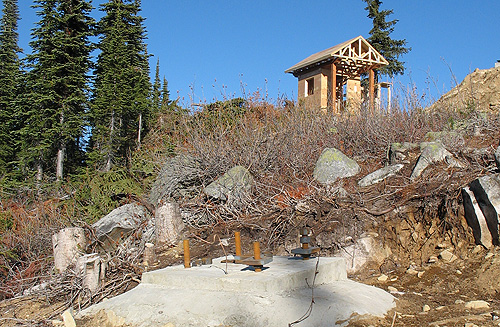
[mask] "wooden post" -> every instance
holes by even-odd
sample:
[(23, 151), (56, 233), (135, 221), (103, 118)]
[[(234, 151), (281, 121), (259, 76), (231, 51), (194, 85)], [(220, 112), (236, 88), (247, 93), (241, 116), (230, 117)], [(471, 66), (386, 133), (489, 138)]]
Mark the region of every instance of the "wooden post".
[(332, 79), (330, 94), (331, 92), (331, 103), (332, 111), (333, 113), (337, 113), (336, 101), (337, 95), (337, 89), (336, 85), (337, 83), (336, 79), (337, 71), (336, 66), (334, 62), (332, 62), (331, 67), (331, 81)]
[(235, 232), (235, 255), (241, 257), (241, 239), (240, 232)]
[(55, 270), (62, 274), (71, 264), (76, 263), (78, 257), (82, 256), (85, 252), (86, 246), (86, 239), (84, 229), (77, 227), (69, 227), (61, 230), (52, 236)]
[(182, 221), (180, 209), (178, 204), (174, 202), (169, 202), (171, 203), (166, 203), (160, 207), (156, 209), (155, 214), (156, 240), (157, 240), (156, 244), (171, 245), (177, 245), (181, 238), (181, 233), (184, 227), (184, 223)]
[(374, 82), (375, 84), (374, 77), (374, 71), (375, 70), (371, 69), (369, 71), (369, 107), (371, 112), (374, 112), (374, 86), (375, 88)]
[(388, 93), (387, 98), (388, 96), (388, 101), (387, 108), (388, 112), (391, 112), (391, 99), (392, 101), (391, 96), (392, 96), (391, 93), (392, 84), (388, 84)]
[(188, 241), (187, 239), (183, 241), (184, 255), (184, 266), (185, 268), (189, 268), (191, 267), (190, 262), (190, 256), (189, 243), (189, 239)]

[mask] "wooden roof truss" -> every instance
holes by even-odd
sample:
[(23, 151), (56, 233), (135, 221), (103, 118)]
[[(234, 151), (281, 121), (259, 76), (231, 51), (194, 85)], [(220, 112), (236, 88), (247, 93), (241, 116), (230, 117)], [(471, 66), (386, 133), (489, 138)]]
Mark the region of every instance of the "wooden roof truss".
[(387, 60), (370, 45), (362, 36), (358, 37), (312, 55), (293, 66), (284, 72), (291, 73), (297, 76), (305, 72), (328, 63), (334, 62), (337, 67), (337, 74), (343, 76), (343, 83), (348, 79), (361, 75), (371, 69), (375, 69), (389, 64)]

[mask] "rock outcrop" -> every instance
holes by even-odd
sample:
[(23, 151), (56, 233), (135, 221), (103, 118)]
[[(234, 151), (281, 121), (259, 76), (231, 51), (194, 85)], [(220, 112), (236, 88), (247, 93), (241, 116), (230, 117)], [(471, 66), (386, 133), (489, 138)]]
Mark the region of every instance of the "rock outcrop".
[(460, 84), (441, 97), (441, 98), (427, 109), (431, 111), (441, 108), (455, 110), (462, 110), (465, 108), (478, 109), (481, 111), (494, 111), (498, 112), (500, 109), (500, 67), (482, 70), (477, 69), (466, 77)]
[(467, 222), (472, 229), (476, 244), (480, 244), (490, 249), (494, 245), (500, 245), (499, 238), (499, 228), (498, 230), (500, 207), (500, 179), (495, 175), (487, 175), (479, 178), (473, 181), (466, 187), (462, 189), (462, 194), (465, 216)]
[(191, 156), (182, 154), (168, 159), (161, 170), (152, 187), (149, 199), (152, 204), (156, 206), (162, 201), (168, 201), (174, 198), (181, 197), (196, 189), (200, 184), (200, 176), (202, 176), (202, 169), (199, 162)]
[(387, 166), (379, 169), (367, 175), (358, 182), (359, 187), (366, 187), (380, 182), (389, 177), (394, 175), (401, 170), (404, 166), (403, 164), (394, 164), (396, 165)]
[(113, 210), (107, 215), (92, 225), (95, 231), (97, 238), (103, 243), (105, 248), (111, 247), (118, 243), (122, 235), (137, 229), (142, 221), (146, 219), (147, 212), (146, 207), (133, 203), (131, 204), (126, 204)]
[(333, 183), (338, 179), (354, 176), (360, 172), (360, 167), (357, 162), (347, 156), (339, 150), (334, 148), (325, 148), (317, 161), (313, 174), (315, 180), (322, 184), (329, 184)]
[(445, 162), (451, 167), (462, 167), (462, 164), (447, 150), (444, 147), (440, 142), (422, 142), (421, 145), (422, 152), (412, 172), (410, 179), (412, 181), (416, 180), (429, 165), (440, 162)]
[(249, 194), (254, 183), (254, 179), (250, 172), (244, 166), (235, 166), (229, 170), (222, 176), (204, 188), (203, 192), (207, 195), (213, 198), (227, 201), (234, 204), (239, 203)]

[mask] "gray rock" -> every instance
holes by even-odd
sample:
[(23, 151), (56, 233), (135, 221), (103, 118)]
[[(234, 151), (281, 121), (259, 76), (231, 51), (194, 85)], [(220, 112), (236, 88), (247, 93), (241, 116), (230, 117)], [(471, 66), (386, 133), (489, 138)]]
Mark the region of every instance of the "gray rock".
[(496, 150), (494, 155), (495, 157), (495, 161), (498, 169), (500, 169), (500, 146), (498, 146)]
[(448, 152), (440, 142), (424, 142), (421, 146), (422, 152), (411, 174), (410, 179), (412, 181), (416, 180), (429, 165), (443, 161), (447, 163), (450, 167), (464, 167), (449, 151)]
[(337, 149), (333, 148), (325, 148), (317, 161), (313, 174), (314, 179), (323, 184), (329, 184), (334, 183), (337, 179), (350, 177), (360, 173), (360, 167), (356, 162), (345, 155)]
[(404, 162), (406, 158), (406, 153), (409, 151), (418, 147), (418, 144), (414, 143), (406, 142), (402, 143), (392, 143), (389, 149), (389, 153), (388, 155), (390, 164), (394, 164), (400, 162)]
[(254, 183), (254, 179), (250, 172), (244, 166), (235, 166), (228, 171), (222, 176), (204, 188), (203, 192), (207, 195), (216, 199), (226, 200), (232, 203), (239, 203), (244, 197), (248, 196)]
[(195, 190), (201, 183), (201, 178), (203, 175), (203, 170), (199, 162), (194, 158), (188, 155), (182, 154), (167, 160), (154, 183), (151, 190), (149, 199), (152, 204), (156, 206), (161, 202), (167, 202), (173, 198), (178, 198), (187, 195), (191, 191)]
[(470, 183), (469, 186), (462, 189), (462, 197), (465, 217), (467, 222), (472, 229), (476, 244), (480, 244), (488, 248), (494, 245), (500, 245), (498, 224), (499, 226), (500, 204), (500, 179), (495, 175), (487, 175), (478, 178)]
[(361, 187), (365, 187), (378, 183), (382, 181), (386, 178), (394, 175), (404, 167), (404, 165), (402, 164), (397, 164), (385, 167), (384, 167), (373, 172), (369, 174), (363, 178), (357, 183)]
[(105, 247), (118, 243), (121, 237), (122, 233), (127, 233), (138, 228), (142, 221), (146, 220), (146, 208), (137, 204), (127, 204), (113, 210), (107, 215), (92, 225), (99, 240), (105, 243)]

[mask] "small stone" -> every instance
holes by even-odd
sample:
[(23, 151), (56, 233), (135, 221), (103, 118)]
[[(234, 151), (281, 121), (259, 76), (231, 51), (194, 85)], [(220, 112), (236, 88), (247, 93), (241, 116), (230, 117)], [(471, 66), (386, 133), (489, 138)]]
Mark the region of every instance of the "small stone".
[(381, 282), (386, 282), (388, 280), (388, 276), (384, 274), (381, 275), (376, 279)]
[(478, 327), (476, 324), (472, 323), (465, 323), (464, 327)]
[(68, 309), (62, 313), (64, 314), (60, 315), (62, 316), (64, 324), (65, 327), (76, 327), (76, 323), (73, 317), (72, 309)]
[(443, 250), (439, 255), (439, 256), (443, 261), (451, 263), (452, 262), (456, 260), (457, 258), (453, 253), (448, 250)]
[(395, 276), (391, 278), (390, 281), (393, 282), (398, 280), (398, 278), (399, 277)]
[(486, 309), (490, 307), (489, 303), (485, 301), (481, 300), (477, 300), (473, 301), (470, 301), (465, 304), (465, 308), (470, 309)]
[(426, 304), (426, 305), (423, 306), (422, 312), (429, 312), (431, 308), (430, 307), (430, 306)]
[(463, 300), (459, 299), (455, 301), (455, 304), (461, 304), (465, 303)]
[(446, 306), (440, 306), (435, 308), (437, 309), (435, 310), (440, 311), (446, 308)]
[(438, 262), (438, 257), (434, 256), (430, 256), (428, 260), (428, 263), (434, 263)]
[(412, 268), (408, 268), (406, 271), (407, 274), (412, 275), (416, 275), (418, 274), (418, 270), (417, 272), (416, 270)]
[(474, 254), (476, 254), (482, 252), (484, 248), (483, 247), (482, 245), (476, 245), (472, 252)]
[(462, 275), (462, 271), (458, 269), (457, 268), (456, 272), (458, 275)]
[(491, 253), (486, 254), (485, 258), (483, 258), (487, 260), (493, 257), (494, 255), (494, 254), (490, 252)]
[(424, 271), (419, 271), (421, 272), (418, 272), (417, 276), (418, 278), (422, 278), (423, 274), (424, 276)]
[(388, 289), (389, 292), (392, 293), (396, 293), (398, 292), (397, 288), (393, 287), (394, 286), (389, 286)]

